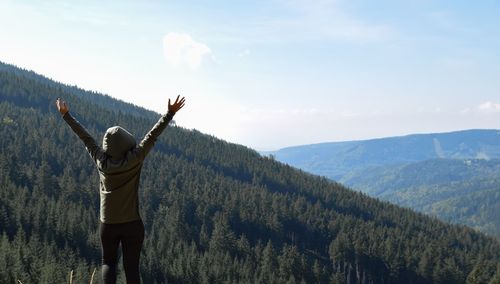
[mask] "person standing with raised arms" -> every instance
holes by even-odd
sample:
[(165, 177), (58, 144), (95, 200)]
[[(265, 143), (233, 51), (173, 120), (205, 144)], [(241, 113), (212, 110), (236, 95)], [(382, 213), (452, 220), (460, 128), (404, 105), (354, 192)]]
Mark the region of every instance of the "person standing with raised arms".
[(138, 145), (133, 135), (120, 126), (115, 126), (108, 129), (104, 135), (101, 148), (88, 132), (76, 119), (71, 116), (67, 103), (59, 98), (56, 101), (56, 106), (62, 117), (75, 133), (83, 142), (88, 152), (97, 166), (100, 180), (100, 234), (102, 253), (102, 277), (104, 283), (116, 283), (116, 270), (118, 258), (118, 248), (121, 243), (123, 258), (123, 262), (127, 283), (140, 283), (139, 261), (144, 237), (144, 226), (139, 213), (138, 191), (140, 175), (144, 159), (151, 150), (158, 136), (162, 133), (174, 116), (185, 104), (185, 98), (178, 96), (173, 104), (168, 99), (168, 112), (160, 118), (150, 131), (146, 134)]

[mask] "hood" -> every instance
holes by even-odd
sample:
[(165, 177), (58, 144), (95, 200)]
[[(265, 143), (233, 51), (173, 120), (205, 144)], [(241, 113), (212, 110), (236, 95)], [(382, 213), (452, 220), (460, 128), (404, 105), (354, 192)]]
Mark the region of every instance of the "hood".
[(122, 127), (118, 126), (115, 126), (108, 129), (107, 130), (103, 138), (103, 149), (106, 154), (114, 158), (123, 158), (127, 152), (136, 146), (136, 142), (134, 136)]

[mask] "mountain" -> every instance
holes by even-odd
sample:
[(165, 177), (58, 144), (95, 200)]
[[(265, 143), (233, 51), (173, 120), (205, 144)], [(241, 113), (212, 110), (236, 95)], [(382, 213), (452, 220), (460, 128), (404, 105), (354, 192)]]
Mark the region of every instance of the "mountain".
[(279, 150), (265, 153), (271, 154), (278, 160), (310, 172), (337, 180), (342, 178), (353, 171), (370, 167), (394, 165), (440, 158), (467, 159), (487, 159), (500, 158), (500, 130), (467, 130), (447, 133), (423, 134), (355, 141), (324, 143), (284, 148)]
[(23, 69), (18, 67), (0, 62), (0, 71), (1, 71), (28, 79), (33, 82), (39, 84), (44, 85), (48, 87), (57, 89), (61, 93), (69, 93), (80, 98), (90, 101), (99, 106), (105, 106), (107, 110), (115, 112), (124, 112), (130, 115), (141, 117), (145, 117), (153, 119), (158, 115), (156, 113), (123, 101), (109, 96), (90, 91), (86, 91), (75, 86), (71, 86), (60, 83), (43, 76), (32, 71)]
[(376, 197), (432, 215), (447, 221), (468, 225), (500, 238), (500, 202), (499, 198), (500, 188), (499, 174), (500, 170), (500, 130), (468, 130), (448, 133), (413, 135), (362, 141), (330, 143), (287, 148), (271, 153), (276, 159), (307, 171), (334, 179), (350, 187)]
[[(464, 226), (451, 225), (348, 189), (341, 185), (283, 164), (246, 147), (229, 143), (193, 130), (172, 126), (159, 138), (155, 147), (143, 166), (140, 189), (141, 213), (145, 224), (146, 234), (141, 261), (141, 276), (144, 283), (385, 283), (486, 283), (500, 280), (500, 242)], [(0, 283), (65, 283), (73, 270), (74, 282), (88, 282), (95, 268), (99, 268), (100, 248), (98, 230), (98, 175), (82, 144), (60, 117), (54, 107), (54, 100), (60, 96), (68, 101), (71, 113), (98, 139), (110, 125), (121, 125), (139, 137), (150, 129), (160, 115), (100, 95), (63, 85), (0, 63), (0, 249)]]
[(424, 161), (392, 166), (375, 167), (356, 171), (343, 177), (341, 181), (345, 184), (379, 198), (429, 214), (433, 215), (450, 222), (464, 224), (500, 238), (500, 185), (500, 159), (485, 160), (471, 159), (431, 159)]

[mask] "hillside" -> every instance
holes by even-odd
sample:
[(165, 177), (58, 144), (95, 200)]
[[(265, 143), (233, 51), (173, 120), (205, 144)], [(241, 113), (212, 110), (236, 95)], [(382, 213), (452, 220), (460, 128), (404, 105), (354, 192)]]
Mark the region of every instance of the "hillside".
[(286, 148), (271, 153), (278, 160), (312, 173), (325, 176), (374, 197), (389, 201), (455, 223), (467, 225), (500, 238), (500, 225), (497, 217), (500, 212), (500, 202), (491, 202), (498, 201), (499, 188), (498, 177), (500, 170), (500, 130), (468, 130), (448, 133), (412, 135), (361, 141), (316, 144)]
[(405, 136), (356, 141), (324, 143), (284, 148), (277, 151), (264, 153), (271, 154), (278, 160), (310, 172), (338, 180), (354, 171), (370, 167), (389, 166), (440, 158), (465, 159), (489, 159), (500, 158), (500, 130), (467, 130), (447, 133), (419, 134)]
[(500, 238), (500, 185), (500, 159), (486, 160), (434, 159), (400, 165), (369, 168), (351, 173), (341, 179), (342, 183), (367, 193), (372, 196), (376, 197), (435, 216), (447, 221), (467, 225)]
[(342, 178), (343, 182), (349, 185), (356, 185), (356, 187), (372, 195), (381, 196), (390, 194), (403, 188), (430, 186), (443, 184), (467, 182), (476, 179), (493, 179), (497, 177), (500, 172), (500, 159), (486, 160), (469, 159), (465, 160), (455, 159), (432, 159), (428, 160), (400, 165), (380, 167), (375, 167), (355, 172)]
[(437, 216), (441, 219), (451, 222), (460, 224), (464, 224), (487, 233), (500, 239), (500, 197), (500, 177), (497, 176), (493, 178), (479, 178), (464, 182), (455, 182), (430, 186), (425, 186), (414, 188), (408, 188), (380, 197), (394, 203), (413, 208), (416, 210)]
[[(350, 190), (325, 178), (314, 176), (260, 155), (253, 150), (178, 127), (169, 127), (161, 137), (143, 167), (140, 196), (146, 233), (141, 266), (143, 283), (343, 283), (481, 283), (500, 280), (500, 242), (465, 227), (448, 224)], [(81, 143), (59, 116), (53, 105), (56, 97), (64, 97), (69, 103), (71, 112), (98, 140), (109, 125), (122, 125), (140, 138), (156, 121), (149, 112), (140, 109), (136, 112), (119, 111), (122, 102), (100, 103), (101, 95), (33, 78), (33, 74), (14, 68), (16, 72), (0, 70), (0, 233), (0, 283), (14, 283), (19, 279), (24, 283), (65, 283), (70, 270), (75, 270), (76, 282), (88, 282), (93, 269), (98, 267), (99, 258), (97, 173)]]

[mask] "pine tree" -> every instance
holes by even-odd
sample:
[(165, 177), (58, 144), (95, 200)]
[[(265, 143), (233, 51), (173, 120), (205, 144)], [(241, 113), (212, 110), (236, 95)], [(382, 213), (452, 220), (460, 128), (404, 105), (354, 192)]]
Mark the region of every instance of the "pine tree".
[(231, 231), (227, 217), (222, 214), (217, 214), (214, 218), (214, 228), (212, 232), (210, 241), (209, 245), (210, 251), (217, 252), (233, 252), (235, 247), (235, 237), (233, 232)]

